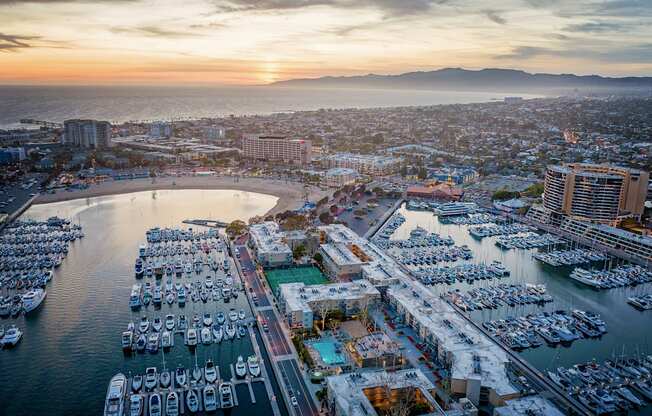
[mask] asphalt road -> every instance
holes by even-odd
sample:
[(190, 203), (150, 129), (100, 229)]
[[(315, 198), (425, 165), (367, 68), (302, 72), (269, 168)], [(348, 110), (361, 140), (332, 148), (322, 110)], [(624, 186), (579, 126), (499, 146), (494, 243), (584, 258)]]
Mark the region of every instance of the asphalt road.
[[(247, 286), (253, 288), (253, 292), (249, 292), (250, 295), (255, 293), (258, 300), (255, 309), (262, 308), (264, 309), (255, 311), (266, 320), (269, 330), (262, 333), (271, 347), (271, 351), (267, 351), (273, 357), (289, 356), (293, 353), (284, 334), (280, 323), (269, 299), (255, 272), (255, 267), (248, 251), (244, 245), (244, 241), (238, 240), (236, 245), (240, 254), (240, 265), (247, 283)], [(319, 410), (312, 399), (296, 359), (292, 358), (288, 358), (277, 361), (281, 374), (280, 386), (288, 391), (288, 396), (297, 398), (297, 406), (292, 406), (295, 414), (303, 416), (315, 415), (319, 414)]]

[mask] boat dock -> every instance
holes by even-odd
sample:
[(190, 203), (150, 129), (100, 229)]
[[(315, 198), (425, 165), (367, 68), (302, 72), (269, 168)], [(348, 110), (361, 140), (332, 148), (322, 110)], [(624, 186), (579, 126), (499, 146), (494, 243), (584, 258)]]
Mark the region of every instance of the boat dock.
[(217, 220), (199, 219), (187, 219), (182, 221), (184, 224), (195, 225), (213, 228), (224, 228), (228, 226), (228, 223), (221, 221)]
[(553, 298), (547, 294), (545, 285), (498, 284), (493, 286), (477, 288), (469, 290), (465, 293), (457, 291), (449, 291), (441, 296), (448, 299), (464, 311), (490, 309), (495, 309), (504, 306), (514, 307), (518, 305), (536, 304), (542, 306), (547, 303), (552, 302)]
[(539, 261), (553, 267), (576, 265), (600, 261), (607, 261), (611, 257), (605, 253), (596, 250), (577, 248), (578, 249), (562, 250), (556, 250), (537, 253), (532, 256)]

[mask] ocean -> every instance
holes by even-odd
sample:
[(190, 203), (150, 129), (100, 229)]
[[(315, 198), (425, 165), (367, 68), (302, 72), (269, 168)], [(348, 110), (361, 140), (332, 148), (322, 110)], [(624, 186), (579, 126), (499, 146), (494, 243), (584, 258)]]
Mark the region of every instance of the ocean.
[[(392, 90), (356, 89), (317, 89), (274, 87), (177, 87), (143, 86), (0, 86), (0, 128), (20, 128), (19, 120), (25, 118), (56, 122), (74, 118), (88, 118), (108, 120), (114, 122), (158, 120), (260, 114), (328, 108), (367, 108), (401, 106), (415, 106), (483, 102), (502, 99), (514, 93)], [(515, 94), (529, 99), (537, 96), (531, 95)]]

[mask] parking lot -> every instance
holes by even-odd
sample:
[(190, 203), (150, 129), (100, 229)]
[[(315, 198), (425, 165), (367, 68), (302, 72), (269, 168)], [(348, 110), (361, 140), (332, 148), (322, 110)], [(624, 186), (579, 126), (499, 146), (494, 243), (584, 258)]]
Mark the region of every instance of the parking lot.
[(11, 183), (0, 187), (0, 213), (11, 215), (23, 206), (28, 200), (39, 193), (38, 189), (42, 180), (45, 179), (45, 175), (41, 174), (28, 174), (18, 179), (15, 183)]

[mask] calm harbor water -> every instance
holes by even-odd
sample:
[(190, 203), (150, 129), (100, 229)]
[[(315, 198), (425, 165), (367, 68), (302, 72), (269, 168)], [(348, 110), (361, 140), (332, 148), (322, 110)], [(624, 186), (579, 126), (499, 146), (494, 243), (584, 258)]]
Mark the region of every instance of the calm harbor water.
[(435, 293), (439, 294), (457, 288), (464, 290), (480, 285), (491, 285), (501, 283), (526, 283), (545, 284), (549, 294), (556, 300), (543, 308), (531, 305), (514, 308), (503, 307), (491, 310), (475, 311), (471, 313), (472, 318), (479, 323), (511, 316), (517, 317), (537, 312), (576, 308), (595, 312), (601, 315), (607, 326), (608, 333), (597, 339), (583, 339), (573, 342), (570, 347), (558, 346), (554, 348), (543, 346), (521, 352), (522, 356), (540, 370), (562, 366), (570, 366), (593, 359), (601, 361), (624, 353), (631, 357), (641, 354), (652, 354), (652, 313), (639, 311), (626, 303), (626, 298), (632, 294), (652, 290), (652, 284), (641, 285), (633, 288), (622, 288), (600, 291), (596, 291), (569, 278), (572, 267), (554, 268), (539, 262), (531, 256), (537, 250), (503, 250), (495, 245), (496, 237), (488, 237), (478, 241), (467, 232), (468, 226), (442, 224), (432, 213), (406, 210), (404, 205), (399, 210), (407, 220), (396, 232), (392, 238), (408, 238), (410, 231), (419, 226), (443, 236), (451, 235), (457, 245), (466, 245), (475, 253), (471, 263), (489, 263), (494, 260), (500, 260), (511, 273), (510, 277), (501, 279), (483, 280), (472, 285), (459, 282), (453, 285), (433, 285)]
[[(47, 298), (41, 308), (27, 318), (3, 319), (0, 325), (15, 323), (24, 329), (24, 338), (16, 348), (0, 351), (0, 415), (82, 415), (101, 414), (108, 382), (115, 373), (143, 373), (148, 366), (163, 367), (163, 354), (138, 354), (131, 357), (123, 355), (119, 337), (129, 321), (137, 321), (143, 313), (150, 317), (184, 313), (191, 320), (194, 313), (226, 311), (230, 308), (243, 309), (252, 316), (244, 294), (229, 303), (194, 303), (189, 301), (184, 308), (165, 304), (156, 312), (152, 306), (139, 312), (132, 312), (128, 305), (130, 290), (135, 280), (133, 267), (139, 244), (145, 241), (145, 230), (157, 226), (181, 227), (181, 220), (193, 218), (209, 218), (230, 221), (264, 214), (276, 204), (277, 197), (239, 191), (211, 190), (172, 190), (143, 192), (32, 206), (26, 213), (26, 217), (42, 219), (54, 215), (70, 218), (83, 226), (85, 237), (72, 244), (68, 255), (47, 288)], [(240, 355), (247, 356), (253, 353), (252, 345), (247, 337), (209, 346), (197, 346), (196, 356), (200, 366), (208, 357), (219, 363), (222, 376), (230, 374), (229, 366)], [(250, 414), (271, 414), (271, 408), (263, 383), (253, 383), (257, 403), (252, 406), (246, 385), (236, 386), (240, 405), (228, 412), (234, 416)], [(184, 344), (181, 335), (176, 335), (175, 346), (165, 356), (167, 368), (194, 366), (195, 358)]]
[[(0, 86), (0, 128), (19, 127), (19, 120), (25, 118), (58, 122), (73, 118), (93, 118), (119, 122), (134, 120), (167, 120), (188, 117), (196, 118), (251, 114), (268, 114), (276, 112), (310, 110), (325, 108), (359, 108), (405, 106), (415, 106), (485, 102), (515, 94), (507, 92), (501, 93), (447, 91), (348, 89), (329, 89), (274, 87), (174, 87), (149, 86)], [(533, 95), (516, 94), (528, 98), (537, 97)]]

